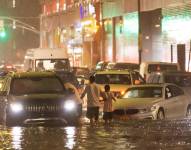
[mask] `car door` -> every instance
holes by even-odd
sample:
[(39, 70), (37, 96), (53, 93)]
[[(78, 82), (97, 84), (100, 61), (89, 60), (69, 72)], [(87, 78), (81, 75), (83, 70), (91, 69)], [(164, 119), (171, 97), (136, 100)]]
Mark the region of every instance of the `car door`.
[(173, 89), (171, 85), (167, 85), (165, 88), (165, 99), (164, 103), (165, 117), (168, 118), (173, 118), (177, 116), (176, 111), (177, 106), (178, 108), (178, 101), (176, 97), (175, 95), (174, 97), (174, 94)]
[(183, 90), (177, 86), (175, 85), (171, 85), (173, 94), (175, 99), (176, 99), (176, 106), (177, 106), (174, 111), (174, 114), (176, 114), (176, 117), (184, 117), (186, 113), (188, 104), (187, 96), (185, 95)]
[(185, 103), (182, 103), (181, 99), (185, 99), (184, 96), (184, 94), (182, 90), (176, 86), (174, 85), (168, 85), (167, 87), (166, 85), (165, 94), (165, 112), (166, 118), (177, 118), (183, 115), (183, 111)]

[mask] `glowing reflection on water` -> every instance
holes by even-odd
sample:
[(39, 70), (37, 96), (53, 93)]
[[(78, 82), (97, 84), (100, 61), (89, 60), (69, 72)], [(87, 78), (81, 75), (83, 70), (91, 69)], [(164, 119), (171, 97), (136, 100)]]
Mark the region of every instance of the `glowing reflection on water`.
[(75, 132), (75, 127), (67, 127), (65, 128), (66, 134), (66, 139), (67, 137), (66, 142), (66, 146), (64, 146), (70, 149), (73, 149), (76, 143), (75, 140), (75, 136), (76, 130)]
[(14, 127), (11, 129), (12, 141), (12, 145), (14, 149), (21, 149), (22, 148), (21, 144), (22, 138), (22, 128), (20, 127)]

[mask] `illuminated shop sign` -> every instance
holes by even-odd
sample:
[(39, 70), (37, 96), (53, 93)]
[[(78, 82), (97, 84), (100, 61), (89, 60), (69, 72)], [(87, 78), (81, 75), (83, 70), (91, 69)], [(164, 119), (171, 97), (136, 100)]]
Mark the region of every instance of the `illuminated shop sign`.
[(162, 20), (162, 29), (163, 33), (167, 35), (170, 38), (176, 41), (177, 42), (185, 42), (190, 40), (191, 36), (191, 16), (187, 16), (179, 15), (181, 16), (164, 17)]
[(83, 19), (83, 18), (91, 16), (95, 14), (95, 6), (94, 8), (93, 4), (89, 3), (90, 4), (84, 4), (86, 5), (80, 4), (80, 18)]

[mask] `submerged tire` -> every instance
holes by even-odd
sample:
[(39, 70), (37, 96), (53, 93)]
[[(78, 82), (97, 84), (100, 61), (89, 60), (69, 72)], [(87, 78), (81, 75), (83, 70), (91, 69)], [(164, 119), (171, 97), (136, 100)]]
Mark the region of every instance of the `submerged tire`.
[(187, 108), (186, 117), (189, 117), (190, 119), (191, 115), (191, 107), (190, 104)]
[(164, 120), (165, 118), (164, 110), (163, 109), (159, 109), (158, 113), (157, 114), (157, 119), (160, 120)]

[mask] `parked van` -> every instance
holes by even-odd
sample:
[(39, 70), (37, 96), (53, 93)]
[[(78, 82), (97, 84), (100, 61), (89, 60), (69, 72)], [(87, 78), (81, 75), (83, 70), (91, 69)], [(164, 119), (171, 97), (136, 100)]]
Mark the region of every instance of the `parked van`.
[(164, 71), (160, 72), (155, 72), (151, 73), (147, 80), (147, 83), (150, 84), (154, 84), (171, 83), (176, 84), (178, 86), (182, 88), (189, 97), (190, 101), (191, 101), (191, 72), (179, 71)]
[(59, 49), (41, 48), (37, 48), (35, 49), (30, 49), (26, 51), (25, 59), (24, 60), (24, 70), (27, 71), (36, 71), (53, 70), (61, 70), (70, 71), (70, 65), (68, 56), (67, 51), (66, 49)]
[(161, 62), (142, 62), (140, 66), (140, 73), (142, 76), (143, 77), (147, 80), (148, 76), (153, 72), (160, 71), (179, 71), (180, 69), (180, 67), (178, 63)]

